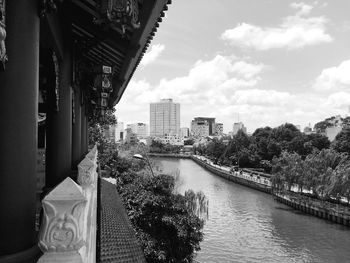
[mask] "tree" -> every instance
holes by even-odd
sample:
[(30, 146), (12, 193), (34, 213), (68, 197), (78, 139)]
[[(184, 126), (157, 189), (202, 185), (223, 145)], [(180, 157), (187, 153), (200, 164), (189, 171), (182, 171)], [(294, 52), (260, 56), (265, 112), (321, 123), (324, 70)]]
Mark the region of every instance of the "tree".
[[(207, 213), (207, 204), (205, 196), (201, 193), (196, 193), (189, 191), (184, 196), (174, 192), (175, 179), (172, 175), (160, 174), (153, 177), (139, 166), (132, 164), (139, 161), (130, 158), (118, 157), (117, 163), (129, 164), (115, 167), (116, 170), (117, 188), (122, 197), (130, 219), (136, 231), (136, 234), (142, 246), (147, 262), (157, 263), (174, 262), (192, 262), (194, 256), (194, 252), (200, 249), (199, 245), (203, 238), (202, 230), (204, 221), (197, 216), (201, 213)], [(124, 169), (128, 165), (129, 169)]]
[(215, 138), (210, 142), (209, 142), (206, 148), (207, 154), (213, 157), (214, 157), (214, 163), (217, 164), (219, 160), (219, 159), (222, 155), (225, 150), (226, 146), (222, 141), (216, 138)]
[(350, 154), (350, 127), (346, 127), (342, 129), (342, 130), (335, 138), (335, 139), (332, 144), (332, 148), (337, 151), (340, 152), (342, 152)]

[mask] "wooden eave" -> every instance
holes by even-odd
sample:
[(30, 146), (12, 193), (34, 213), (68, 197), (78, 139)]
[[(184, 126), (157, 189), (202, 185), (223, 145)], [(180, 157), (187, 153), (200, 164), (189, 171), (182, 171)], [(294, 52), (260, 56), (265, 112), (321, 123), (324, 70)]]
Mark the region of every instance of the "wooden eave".
[(102, 26), (93, 22), (99, 18), (99, 13), (97, 1), (93, 0), (71, 0), (73, 4), (72, 7), (72, 29), (74, 41), (86, 44), (86, 48), (81, 51), (81, 56), (93, 64), (98, 65), (105, 65), (113, 67), (113, 91), (110, 97), (110, 106), (116, 105), (122, 96), (129, 82), (154, 36), (165, 12), (168, 8), (167, 5), (171, 3), (171, 0), (145, 0), (139, 1), (141, 7), (139, 12), (140, 24), (139, 28), (129, 31), (124, 35), (120, 32), (108, 26)]

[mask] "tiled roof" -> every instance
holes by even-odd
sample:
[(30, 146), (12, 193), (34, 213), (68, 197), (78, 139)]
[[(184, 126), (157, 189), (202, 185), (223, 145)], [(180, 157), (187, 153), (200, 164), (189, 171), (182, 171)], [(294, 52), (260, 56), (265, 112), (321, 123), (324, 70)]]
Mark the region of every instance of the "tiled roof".
[(116, 186), (111, 183), (101, 179), (100, 190), (99, 225), (98, 241), (99, 245), (99, 255), (96, 262), (134, 263), (141, 263), (146, 262), (141, 248), (126, 212), (121, 199), (116, 190)]

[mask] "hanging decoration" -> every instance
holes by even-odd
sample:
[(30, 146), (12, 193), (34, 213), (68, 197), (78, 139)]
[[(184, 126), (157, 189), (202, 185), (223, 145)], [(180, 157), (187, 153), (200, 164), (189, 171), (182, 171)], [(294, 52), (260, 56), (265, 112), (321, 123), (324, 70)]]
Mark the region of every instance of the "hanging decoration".
[(57, 113), (59, 110), (59, 76), (60, 73), (59, 68), (59, 64), (58, 59), (55, 52), (52, 53), (53, 64), (54, 62), (55, 78), (55, 109)]
[(113, 91), (111, 78), (112, 76), (112, 68), (109, 66), (102, 66), (102, 71), (95, 77), (94, 84), (94, 88), (97, 92), (97, 99), (96, 108), (99, 112), (99, 116), (104, 116), (106, 111), (108, 107), (108, 102), (110, 95), (111, 92)]
[(101, 7), (102, 19), (99, 20), (98, 23), (106, 23), (106, 22), (110, 23), (111, 27), (121, 31), (123, 35), (125, 34), (127, 29), (131, 30), (139, 28), (140, 24), (139, 17), (139, 5), (138, 0), (101, 0)]
[(5, 4), (5, 0), (0, 0), (0, 71), (4, 71), (5, 69), (5, 64), (8, 59), (6, 52), (6, 47), (5, 43), (6, 35), (6, 21)]
[(40, 3), (40, 16), (43, 17), (47, 14), (56, 12), (57, 10), (57, 2), (62, 2), (62, 0), (41, 0)]

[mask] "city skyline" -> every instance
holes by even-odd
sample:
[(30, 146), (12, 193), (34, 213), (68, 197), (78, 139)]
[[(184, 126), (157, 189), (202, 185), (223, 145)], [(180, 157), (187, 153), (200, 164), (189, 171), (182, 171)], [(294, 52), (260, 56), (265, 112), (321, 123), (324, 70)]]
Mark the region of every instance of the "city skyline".
[[(192, 118), (196, 116), (215, 117), (223, 123), (226, 133), (232, 124), (240, 119), (250, 131), (266, 126), (275, 127), (287, 122), (303, 126), (339, 114), (343, 116), (347, 113), (350, 103), (349, 80), (350, 61), (348, 50), (350, 43), (350, 21), (346, 10), (350, 10), (350, 2), (345, 0), (333, 1), (279, 1), (273, 0), (249, 1), (233, 1), (225, 0), (218, 2), (194, 0), (190, 2), (179, 0), (174, 2), (152, 45), (138, 68), (123, 97), (116, 109), (119, 118), (136, 122), (147, 118), (147, 104), (160, 99), (170, 97), (182, 104), (182, 126), (188, 126)], [(202, 12), (192, 13), (200, 5)]]

